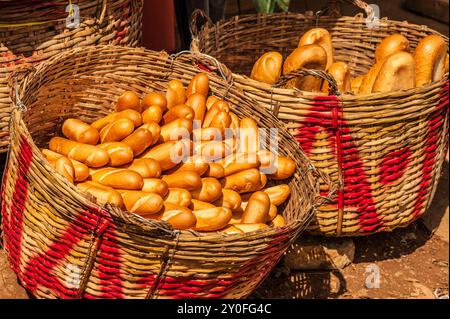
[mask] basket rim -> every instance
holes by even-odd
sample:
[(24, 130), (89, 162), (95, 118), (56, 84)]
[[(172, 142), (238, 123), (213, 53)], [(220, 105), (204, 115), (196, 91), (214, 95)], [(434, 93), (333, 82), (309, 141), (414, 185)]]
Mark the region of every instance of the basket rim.
[[(357, 95), (345, 93), (339, 95), (343, 102), (378, 100), (384, 98), (400, 98), (416, 94), (424, 94), (440, 86), (445, 85), (449, 78), (449, 72), (447, 72), (442, 79), (423, 86), (410, 89), (380, 93), (373, 93)], [(305, 20), (316, 20), (316, 16), (302, 13), (290, 12), (279, 12), (275, 13), (261, 13), (238, 15), (219, 21), (214, 24), (205, 23), (199, 30), (198, 35), (202, 34), (215, 33), (217, 27), (227, 23), (235, 22), (239, 19), (252, 18), (256, 20), (260, 17), (277, 17), (296, 16)], [(234, 78), (248, 86), (257, 88), (275, 93), (288, 94), (299, 98), (306, 97), (329, 96), (322, 92), (311, 92), (288, 88), (278, 88), (266, 83), (255, 80), (244, 74), (236, 73), (230, 70)], [(425, 25), (419, 25), (405, 21), (399, 21), (384, 17), (379, 19), (381, 23), (390, 24), (394, 23), (399, 24), (405, 27), (413, 26), (420, 27), (425, 32), (431, 32), (441, 36), (449, 45), (449, 37)], [(340, 16), (336, 17), (330, 16), (321, 16), (320, 19), (329, 21), (352, 20), (364, 20), (360, 12), (354, 16)], [(199, 36), (192, 36), (191, 48), (198, 48)]]
[[(198, 232), (194, 230), (173, 230), (169, 223), (163, 221), (146, 219), (134, 213), (109, 205), (101, 205), (97, 203), (93, 197), (81, 191), (73, 184), (68, 183), (63, 177), (54, 173), (56, 172), (41, 152), (35, 143), (23, 119), (24, 112), (16, 105), (16, 99), (12, 98), (13, 106), (11, 120), (15, 125), (24, 127), (26, 138), (32, 147), (34, 155), (40, 164), (60, 182), (60, 186), (64, 187), (73, 194), (79, 195), (82, 202), (96, 209), (106, 213), (108, 218), (112, 220), (119, 218), (129, 226), (135, 227), (146, 234), (149, 229), (153, 233), (156, 228), (165, 231), (173, 237), (179, 235), (206, 241), (214, 241), (239, 239), (243, 239), (252, 237), (266, 237), (272, 233), (279, 234), (294, 231), (303, 225), (307, 225), (311, 221), (314, 210), (320, 205), (311, 202), (308, 209), (303, 214), (303, 219), (299, 219), (293, 220), (283, 227), (270, 227), (242, 234), (228, 234), (217, 232)], [(26, 73), (24, 81), (21, 82), (19, 91), (23, 90), (28, 81), (31, 77), (44, 71), (55, 63), (62, 61), (71, 55), (75, 55), (81, 52), (85, 53), (89, 52), (104, 52), (110, 50), (110, 52), (129, 52), (129, 50), (141, 54), (145, 53), (169, 59), (171, 57), (164, 51), (159, 52), (140, 48), (128, 47), (109, 45), (98, 45), (72, 49), (58, 54), (34, 67), (21, 71)], [(273, 119), (277, 126), (285, 135), (293, 137), (274, 115), (264, 110)], [(241, 98), (249, 99), (238, 86), (234, 86), (235, 94)], [(319, 178), (314, 178), (315, 182), (315, 192), (317, 198), (319, 195)], [(9, 85), (12, 89), (11, 81), (19, 72), (15, 72), (10, 77)], [(184, 65), (189, 65), (180, 61), (172, 61), (173, 65), (179, 64)], [(313, 172), (320, 171), (309, 163)], [(213, 74), (221, 82), (225, 82), (220, 76)], [(14, 90), (11, 89), (12, 96), (14, 96)], [(9, 127), (13, 129), (13, 123)], [(303, 151), (299, 147), (299, 153)], [(300, 169), (297, 164), (298, 173)]]

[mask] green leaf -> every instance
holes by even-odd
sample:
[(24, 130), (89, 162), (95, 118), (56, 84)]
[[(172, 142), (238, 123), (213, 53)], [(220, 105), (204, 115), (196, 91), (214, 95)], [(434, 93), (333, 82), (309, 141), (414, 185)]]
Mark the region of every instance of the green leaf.
[(253, 0), (253, 2), (255, 5), (258, 12), (263, 13), (273, 13), (275, 9), (275, 6), (278, 0)]
[(287, 12), (289, 9), (290, 0), (276, 0), (278, 7), (285, 12)]

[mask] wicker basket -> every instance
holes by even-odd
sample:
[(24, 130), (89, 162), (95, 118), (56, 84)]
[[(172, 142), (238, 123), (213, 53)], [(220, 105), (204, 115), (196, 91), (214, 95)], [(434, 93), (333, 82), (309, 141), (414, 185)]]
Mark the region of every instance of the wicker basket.
[[(422, 37), (436, 32), (426, 27), (403, 22), (380, 19), (378, 29), (368, 28), (367, 23), (373, 15), (372, 9), (360, 0), (350, 1), (364, 9), (370, 18), (365, 19), (361, 14), (354, 17), (342, 16), (317, 16), (313, 14), (282, 14), (238, 16), (214, 25), (202, 12), (195, 12), (190, 23), (193, 36), (192, 48), (213, 56), (225, 64), (234, 72), (234, 81), (247, 95), (277, 115), (287, 126), (315, 166), (331, 176), (332, 180), (341, 186), (335, 203), (321, 207), (308, 231), (333, 236), (361, 236), (406, 226), (423, 214), (431, 203), (441, 171), (448, 144), (448, 73), (442, 81), (426, 86), (405, 91), (359, 96), (334, 94), (325, 96), (278, 87), (288, 78), (273, 86), (255, 81), (247, 77), (257, 58), (269, 50), (280, 51), (285, 57), (297, 46), (300, 36), (306, 31), (317, 26), (325, 28), (332, 34), (336, 60), (347, 62), (351, 68), (354, 76), (365, 74), (374, 62), (374, 50), (384, 37), (399, 32), (406, 36), (414, 48)], [(300, 72), (321, 77), (335, 87), (334, 80), (323, 72), (313, 72), (305, 70)], [(201, 28), (197, 26), (203, 16), (208, 21)], [(338, 12), (334, 1), (330, 15)]]
[[(174, 231), (167, 223), (144, 219), (136, 215), (111, 207), (100, 207), (57, 174), (41, 154), (38, 147), (44, 147), (68, 117), (77, 117), (88, 122), (99, 118), (112, 111), (117, 98), (124, 90), (133, 89), (142, 95), (154, 90), (164, 90), (169, 80), (178, 78), (186, 84), (198, 72), (206, 67), (214, 69), (214, 61), (198, 55), (186, 54), (175, 56), (138, 49), (108, 46), (73, 49), (37, 66), (35, 70), (24, 79), (16, 90), (12, 90), (16, 107), (12, 113), (11, 130), (11, 145), (3, 181), (2, 199), (3, 235), (10, 263), (25, 288), (38, 297), (85, 298), (237, 298), (248, 296), (269, 273), (291, 243), (307, 225), (313, 216), (313, 210), (327, 200), (319, 194), (319, 178), (327, 178), (314, 168), (281, 123), (267, 111), (256, 112), (254, 102), (216, 74), (210, 73), (211, 92), (226, 99), (239, 116), (251, 116), (264, 128), (279, 128), (279, 149), (281, 154), (297, 159), (297, 171), (289, 181), (292, 192), (291, 198), (282, 211), (289, 225), (238, 235), (225, 235), (221, 233), (200, 234), (193, 231)], [(215, 69), (226, 75), (225, 70), (219, 65)], [(75, 286), (71, 283), (74, 276), (80, 280)], [(18, 71), (14, 76), (22, 76)]]
[[(80, 0), (76, 1), (58, 0), (46, 2), (36, 0), (14, 1), (1, 0), (0, 5), (0, 153), (6, 152), (8, 145), (8, 127), (11, 105), (7, 85), (7, 78), (17, 65), (40, 62), (62, 51), (75, 47), (103, 44), (109, 44), (129, 46), (139, 46), (141, 37), (143, 0)], [(80, 26), (72, 29), (66, 28), (66, 7), (70, 3), (79, 6)]]

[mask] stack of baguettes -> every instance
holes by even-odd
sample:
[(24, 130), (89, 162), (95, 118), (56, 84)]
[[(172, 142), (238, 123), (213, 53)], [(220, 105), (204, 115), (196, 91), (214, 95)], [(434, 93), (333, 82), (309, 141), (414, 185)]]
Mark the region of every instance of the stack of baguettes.
[[(442, 79), (448, 71), (448, 49), (445, 40), (437, 35), (430, 35), (423, 38), (419, 43), (414, 52), (410, 54), (410, 45), (408, 39), (400, 34), (394, 34), (385, 38), (376, 49), (374, 64), (367, 74), (352, 79), (350, 67), (346, 63), (334, 60), (332, 39), (328, 31), (322, 28), (316, 28), (308, 31), (302, 36), (296, 49), (283, 61), (283, 56), (278, 52), (269, 52), (260, 57), (255, 64), (250, 75), (252, 79), (273, 85), (278, 82), (281, 76), (300, 69), (307, 69), (325, 71), (333, 76), (341, 93), (358, 94), (364, 94), (388, 92), (400, 90), (405, 90), (423, 86)], [(304, 91), (328, 93), (328, 83), (319, 78), (311, 76), (302, 76), (291, 80), (286, 84), (286, 88), (294, 88)]]
[(147, 218), (166, 221), (177, 229), (191, 229), (202, 232), (221, 231), (228, 233), (241, 233), (268, 227), (278, 227), (287, 224), (277, 208), (290, 197), (290, 189), (285, 183), (267, 187), (268, 179), (279, 181), (291, 177), (295, 171), (295, 162), (288, 158), (276, 155), (269, 150), (261, 150), (256, 121), (250, 118), (239, 119), (230, 109), (228, 103), (209, 94), (209, 80), (207, 74), (199, 73), (191, 81), (186, 90), (179, 80), (170, 80), (166, 94), (153, 92), (145, 96), (141, 101), (136, 93), (127, 90), (120, 96), (115, 107), (115, 112), (90, 124), (74, 118), (66, 119), (62, 126), (62, 137), (53, 137), (49, 143), (49, 149), (41, 150), (56, 171), (75, 184), (81, 190), (93, 195), (100, 204), (112, 204)]

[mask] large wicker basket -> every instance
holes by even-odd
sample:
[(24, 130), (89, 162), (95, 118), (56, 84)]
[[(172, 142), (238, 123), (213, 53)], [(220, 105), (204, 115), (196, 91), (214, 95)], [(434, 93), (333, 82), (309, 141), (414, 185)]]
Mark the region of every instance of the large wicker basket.
[[(117, 98), (124, 90), (133, 89), (142, 95), (154, 90), (164, 90), (169, 79), (180, 79), (186, 84), (198, 72), (207, 68), (214, 69), (214, 61), (190, 54), (175, 56), (139, 49), (110, 46), (71, 49), (41, 64), (21, 82), (14, 100), (11, 125), (11, 144), (2, 187), (2, 225), (5, 248), (8, 252), (10, 263), (24, 287), (37, 297), (62, 298), (239, 298), (248, 296), (269, 273), (289, 246), (307, 225), (313, 215), (313, 210), (325, 200), (319, 193), (319, 178), (327, 178), (314, 168), (281, 123), (266, 110), (257, 111), (255, 103), (238, 89), (214, 74), (210, 74), (212, 93), (228, 101), (238, 116), (252, 116), (262, 128), (279, 128), (279, 152), (297, 160), (297, 171), (289, 182), (293, 195), (282, 212), (288, 223), (286, 227), (269, 229), (238, 235), (226, 235), (219, 233), (202, 234), (191, 231), (175, 231), (167, 223), (144, 219), (136, 215), (111, 207), (101, 207), (58, 175), (40, 153), (39, 147), (44, 147), (58, 131), (63, 121), (69, 117), (81, 118), (88, 122), (97, 119), (111, 111)], [(215, 69), (225, 74), (220, 66)], [(14, 76), (22, 76), (17, 71)]]
[[(49, 58), (64, 50), (76, 47), (100, 44), (109, 44), (129, 46), (139, 46), (141, 38), (143, 0), (79, 0), (75, 1), (59, 0), (51, 1), (29, 0), (16, 1), (2, 0), (0, 4), (0, 153), (6, 152), (8, 145), (8, 128), (11, 106), (7, 85), (7, 79), (10, 73), (19, 65), (39, 62)], [(66, 19), (70, 12), (66, 12), (66, 7), (70, 4), (79, 6), (80, 26), (73, 28), (67, 28)]]
[[(368, 28), (367, 22), (372, 22), (373, 10), (362, 1), (354, 0), (349, 2), (358, 5), (368, 13), (369, 21), (360, 14), (354, 17), (342, 16), (320, 16), (289, 13), (283, 14), (237, 16), (228, 20), (213, 24), (209, 21), (198, 29), (198, 22), (205, 15), (198, 11), (194, 13), (191, 24), (193, 36), (192, 48), (211, 55), (227, 65), (234, 73), (234, 81), (247, 95), (274, 113), (283, 121), (315, 165), (331, 176), (332, 180), (341, 186), (335, 203), (321, 207), (309, 229), (311, 232), (334, 236), (356, 236), (391, 230), (408, 225), (422, 215), (430, 205), (439, 179), (448, 144), (448, 74), (440, 81), (430, 85), (405, 91), (359, 96), (334, 94), (325, 96), (267, 85), (248, 78), (254, 62), (264, 53), (271, 50), (280, 51), (286, 57), (297, 46), (300, 36), (306, 31), (317, 26), (325, 28), (331, 33), (335, 50), (335, 60), (349, 63), (354, 76), (365, 74), (373, 63), (375, 49), (384, 37), (394, 33), (401, 33), (409, 39), (413, 48), (423, 36), (438, 33), (428, 28), (408, 23), (381, 19), (378, 29)], [(335, 87), (334, 80), (322, 72), (301, 71), (321, 77)], [(332, 13), (338, 10), (328, 10)]]

